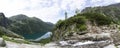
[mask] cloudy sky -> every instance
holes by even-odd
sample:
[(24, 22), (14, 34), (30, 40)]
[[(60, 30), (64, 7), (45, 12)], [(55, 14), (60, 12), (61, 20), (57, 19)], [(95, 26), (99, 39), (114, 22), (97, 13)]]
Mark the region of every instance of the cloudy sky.
[(0, 0), (0, 12), (2, 12), (8, 17), (19, 14), (24, 14), (30, 17), (33, 17), (34, 16), (39, 18), (43, 20), (43, 21), (55, 23), (60, 19), (64, 19), (64, 13), (65, 11), (68, 12), (68, 16), (70, 17), (70, 16), (74, 15), (74, 11), (77, 9), (80, 9), (81, 10), (85, 8), (85, 7), (92, 6), (92, 7), (95, 6), (100, 6), (107, 5), (111, 4), (118, 3), (120, 2), (120, 0)]

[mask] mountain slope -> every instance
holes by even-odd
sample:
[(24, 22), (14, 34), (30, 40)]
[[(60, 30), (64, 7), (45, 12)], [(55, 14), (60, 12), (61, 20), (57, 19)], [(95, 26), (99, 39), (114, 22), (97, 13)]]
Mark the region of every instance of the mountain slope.
[(106, 6), (94, 7), (88, 7), (83, 10), (82, 9), (82, 13), (88, 12), (92, 13), (91, 12), (97, 13), (95, 12), (103, 14), (107, 16), (109, 16), (109, 18), (113, 19), (114, 22), (119, 23), (120, 17), (120, 3), (116, 3), (118, 4), (114, 4)]
[(58, 21), (58, 22), (55, 27), (53, 34), (53, 40), (64, 40), (65, 38), (73, 36), (73, 34), (81, 34), (79, 35), (85, 34), (89, 32), (90, 32), (88, 27), (91, 26), (97, 26), (110, 25), (113, 21), (109, 18), (107, 18), (109, 17), (102, 14), (96, 13), (80, 13), (75, 15), (74, 16), (69, 18), (65, 20), (62, 20)]
[[(55, 41), (56, 41), (62, 45), (71, 46), (72, 46), (71, 44), (79, 44), (78, 42), (81, 42), (94, 41), (98, 43), (99, 44), (97, 41), (108, 41), (104, 43), (100, 43), (100, 46), (97, 46), (97, 44), (94, 45), (98, 47), (94, 47), (92, 44), (91, 47), (90, 47), (90, 43), (88, 46), (88, 47), (86, 46), (81, 48), (98, 48), (100, 47), (101, 48), (105, 48), (103, 47), (110, 44), (114, 44), (115, 46), (119, 46), (120, 44), (120, 25), (118, 24), (120, 20), (120, 3), (117, 4), (109, 5), (110, 6), (96, 7), (89, 7), (84, 9), (81, 13), (77, 13), (73, 16), (67, 19), (63, 20), (59, 20), (56, 25), (53, 33), (52, 39)], [(80, 46), (79, 45), (76, 47), (79, 47), (84, 46), (85, 45), (81, 45), (81, 43), (80, 44)], [(60, 41), (62, 42), (59, 42)], [(102, 45), (104, 46), (101, 46)]]
[(18, 15), (16, 15), (9, 18), (12, 22), (9, 27), (9, 31), (10, 30), (20, 35), (21, 35), (27, 39), (35, 39), (43, 35), (47, 32), (52, 30), (53, 26), (53, 24), (49, 24), (45, 22), (44, 22), (41, 20), (35, 17), (27, 17), (26, 15), (20, 14)]
[(8, 27), (10, 24), (10, 20), (5, 17), (4, 13), (0, 13), (0, 37), (4, 35), (7, 36), (13, 37), (17, 37), (22, 38), (22, 37), (15, 33), (9, 30)]
[(4, 13), (0, 13), (0, 26), (7, 28), (7, 27), (10, 23), (10, 21), (5, 17)]

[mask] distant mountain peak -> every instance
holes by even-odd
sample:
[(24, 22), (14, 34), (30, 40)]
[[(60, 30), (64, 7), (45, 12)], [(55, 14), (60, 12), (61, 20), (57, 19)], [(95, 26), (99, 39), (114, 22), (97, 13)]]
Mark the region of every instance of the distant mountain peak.
[(120, 6), (120, 3), (115, 3), (117, 4), (112, 4), (108, 6)]
[(36, 21), (43, 22), (42, 20), (36, 17), (32, 17), (31, 19)]
[(22, 14), (17, 14), (19, 15), (15, 15), (9, 18), (10, 19), (15, 21), (18, 20), (18, 21), (28, 19), (30, 18), (26, 15)]
[(1, 17), (5, 18), (4, 12), (3, 14), (1, 11), (0, 16)]
[(0, 15), (1, 16), (5, 14), (1, 12)]
[(19, 14), (14, 16), (18, 17), (22, 18), (20, 17), (24, 18), (28, 18), (27, 15), (21, 14)]

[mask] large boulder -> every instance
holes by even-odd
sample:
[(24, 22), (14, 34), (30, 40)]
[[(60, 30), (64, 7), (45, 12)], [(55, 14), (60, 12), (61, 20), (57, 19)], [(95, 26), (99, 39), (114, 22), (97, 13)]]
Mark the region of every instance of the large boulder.
[(5, 47), (6, 45), (6, 44), (3, 38), (0, 38), (0, 47)]

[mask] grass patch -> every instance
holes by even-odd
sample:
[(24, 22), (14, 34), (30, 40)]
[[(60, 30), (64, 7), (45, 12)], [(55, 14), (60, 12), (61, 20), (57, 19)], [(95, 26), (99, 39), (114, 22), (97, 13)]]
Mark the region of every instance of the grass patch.
[(3, 35), (2, 38), (5, 40), (17, 43), (21, 43), (30, 44), (30, 42), (26, 40), (17, 38), (14, 38)]
[(43, 39), (38, 42), (42, 44), (43, 44), (43, 45), (48, 43), (51, 42), (51, 38), (45, 38), (47, 39)]

